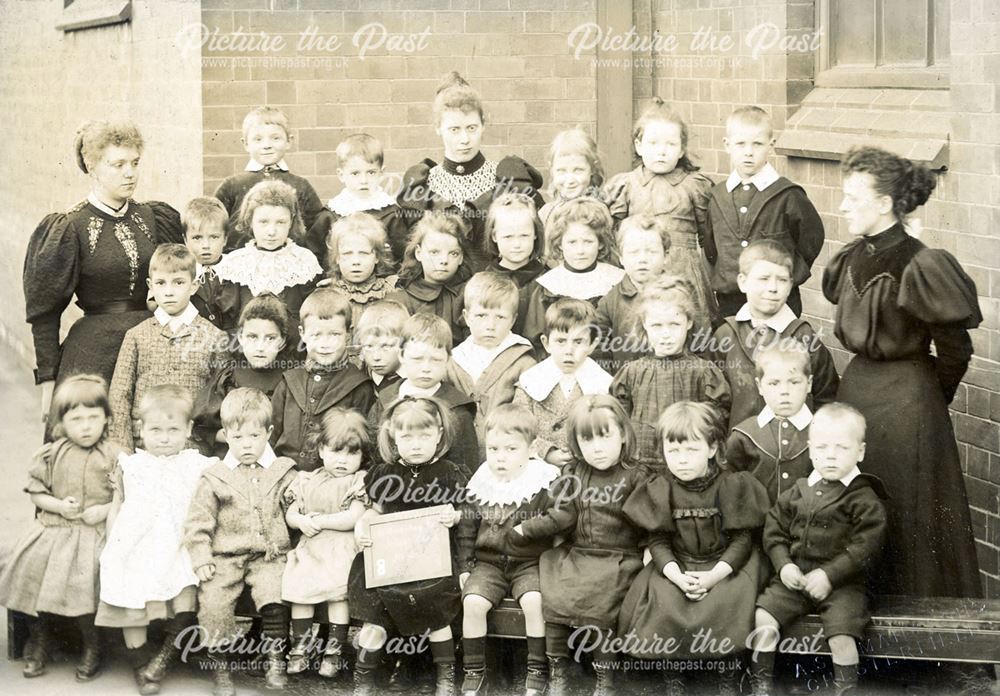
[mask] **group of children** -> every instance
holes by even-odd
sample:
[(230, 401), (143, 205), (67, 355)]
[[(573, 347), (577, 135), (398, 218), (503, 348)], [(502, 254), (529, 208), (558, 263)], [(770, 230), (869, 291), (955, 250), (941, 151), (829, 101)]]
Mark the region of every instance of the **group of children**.
[[(823, 243), (823, 225), (802, 189), (766, 164), (773, 137), (769, 116), (757, 107), (740, 108), (726, 122), (733, 175), (715, 186), (691, 163), (684, 121), (658, 99), (640, 116), (633, 135), (640, 166), (605, 183), (594, 141), (580, 129), (560, 133), (550, 152), (553, 199), (542, 207), (537, 172), (517, 158), (487, 161), (479, 150), (485, 113), (476, 93), (454, 74), (436, 95), (435, 112), (447, 159), (410, 170), (397, 200), (378, 188), (383, 149), (371, 135), (353, 135), (336, 148), (343, 191), (324, 209), (307, 181), (290, 173), (284, 161), (291, 135), (278, 109), (258, 108), (243, 122), (248, 171), (225, 180), (215, 198), (195, 198), (183, 212), (186, 244), (161, 244), (148, 265), (152, 317), (127, 332), (108, 391), (100, 378), (77, 376), (63, 380), (54, 396), (55, 440), (38, 452), (27, 489), (40, 513), (0, 579), (2, 604), (36, 617), (24, 676), (43, 674), (51, 644), (51, 615), (77, 616), (85, 640), (77, 678), (94, 678), (101, 663), (95, 625), (121, 627), (139, 691), (156, 694), (187, 626), (201, 625), (215, 670), (215, 694), (235, 693), (225, 655), (236, 634), (236, 604), (246, 587), (261, 618), (268, 688), (280, 688), (319, 658), (321, 676), (341, 674), (350, 619), (361, 623), (354, 668), (355, 694), (370, 694), (389, 637), (427, 634), (439, 696), (452, 694), (456, 684), (455, 630), (462, 635), (463, 695), (484, 693), (486, 616), (508, 594), (523, 607), (528, 642), (526, 694), (566, 694), (571, 637), (588, 628), (606, 636), (593, 658), (597, 694), (609, 695), (617, 658), (705, 656), (691, 646), (700, 628), (730, 640), (715, 656), (754, 649), (753, 693), (769, 694), (777, 632), (804, 613), (820, 611), (833, 653), (839, 694), (857, 682), (855, 642), (867, 620), (863, 572), (877, 556), (885, 525), (881, 483), (856, 468), (864, 455), (865, 421), (855, 409), (835, 402), (838, 378), (829, 353), (800, 314), (798, 291)], [(378, 515), (427, 507), (429, 489), (452, 504), (439, 520), (450, 531), (451, 576), (368, 589), (361, 549), (372, 544), (368, 526)], [(163, 646), (148, 646), (145, 628), (161, 618), (168, 622)], [(314, 620), (330, 623), (326, 644), (314, 655)], [(667, 655), (650, 648), (662, 639), (678, 643)], [(681, 674), (667, 671), (674, 694)]]

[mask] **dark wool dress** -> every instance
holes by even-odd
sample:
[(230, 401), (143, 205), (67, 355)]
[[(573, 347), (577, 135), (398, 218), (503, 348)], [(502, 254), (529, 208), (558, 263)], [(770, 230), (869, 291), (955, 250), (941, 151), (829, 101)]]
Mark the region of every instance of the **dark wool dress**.
[[(626, 653), (645, 659), (692, 657), (708, 658), (742, 650), (753, 626), (754, 608), (760, 579), (760, 563), (751, 533), (763, 526), (769, 505), (767, 494), (762, 485), (749, 473), (720, 471), (713, 462), (706, 476), (686, 482), (667, 474), (655, 476), (631, 494), (625, 505), (626, 515), (652, 534), (650, 541), (652, 560), (637, 576), (622, 604), (618, 635), (626, 638)], [(691, 602), (662, 572), (666, 564), (675, 561), (683, 572), (711, 570), (720, 560), (733, 567), (733, 573), (713, 587), (703, 599)], [(692, 643), (699, 631), (710, 631), (718, 649), (715, 653), (693, 649)], [(656, 646), (657, 640), (675, 639), (675, 650), (670, 652)], [(729, 650), (722, 649), (721, 640), (729, 639)]]
[[(926, 596), (981, 596), (981, 587), (967, 497), (948, 406), (965, 372), (973, 352), (968, 330), (981, 322), (975, 285), (950, 253), (927, 248), (897, 225), (879, 234), (853, 241), (832, 259), (823, 276), (823, 292), (836, 306), (835, 335), (854, 355), (841, 380), (837, 399), (855, 405), (867, 418), (867, 446), (862, 471), (881, 477), (888, 491), (888, 528), (884, 563), (874, 572), (875, 589), (881, 593)], [(935, 343), (936, 359), (929, 355), (931, 341)]]
[[(367, 495), (385, 514), (420, 509), (429, 505), (424, 502), (430, 495), (435, 500), (449, 499), (462, 514), (462, 520), (449, 530), (452, 556), (452, 575), (443, 577), (369, 589), (365, 587), (364, 553), (357, 554), (352, 565), (348, 582), (350, 615), (355, 619), (398, 631), (402, 635), (407, 636), (440, 629), (450, 625), (461, 610), (461, 594), (458, 576), (472, 569), (476, 532), (475, 520), (469, 505), (463, 502), (468, 479), (455, 464), (444, 458), (417, 467), (409, 467), (401, 463), (377, 464), (368, 471), (365, 481)], [(393, 485), (386, 485), (387, 478)]]
[(641, 465), (625, 467), (619, 463), (604, 471), (595, 469), (582, 462), (576, 462), (564, 469), (564, 474), (552, 484), (552, 496), (556, 504), (545, 516), (525, 521), (522, 526), (524, 539), (530, 541), (567, 534), (568, 541), (542, 554), (539, 565), (544, 621), (572, 627), (595, 626), (602, 629), (616, 628), (622, 600), (642, 566), (641, 543), (646, 535), (623, 511), (624, 502), (632, 492), (648, 478), (649, 471)]
[[(146, 306), (148, 266), (155, 247), (163, 243), (183, 241), (178, 212), (166, 204), (158, 202), (138, 203), (130, 200), (116, 217), (85, 200), (66, 212), (46, 215), (29, 240), (23, 270), (23, 280), (27, 321), (31, 324), (37, 361), (36, 382), (55, 380), (59, 382), (74, 374), (95, 372), (110, 382), (125, 333), (151, 315)], [(75, 296), (85, 315), (74, 323), (64, 341), (59, 341), (61, 315)]]

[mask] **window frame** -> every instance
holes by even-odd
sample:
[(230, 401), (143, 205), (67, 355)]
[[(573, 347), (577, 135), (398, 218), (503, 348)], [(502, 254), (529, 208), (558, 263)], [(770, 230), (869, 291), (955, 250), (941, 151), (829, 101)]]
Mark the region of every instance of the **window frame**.
[[(948, 64), (935, 64), (911, 67), (875, 66), (868, 68), (831, 66), (831, 56), (832, 44), (835, 39), (832, 34), (831, 9), (832, 0), (817, 0), (817, 30), (823, 38), (816, 54), (815, 87), (848, 88), (947, 89), (950, 85), (950, 69)], [(933, 15), (928, 18), (929, 51), (933, 53)], [(877, 31), (875, 37), (877, 55), (880, 38)]]

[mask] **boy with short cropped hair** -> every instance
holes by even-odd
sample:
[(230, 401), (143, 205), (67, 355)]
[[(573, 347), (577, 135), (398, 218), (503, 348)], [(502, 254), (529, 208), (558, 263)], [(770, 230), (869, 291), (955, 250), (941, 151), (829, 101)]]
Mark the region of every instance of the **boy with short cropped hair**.
[(330, 289), (321, 288), (309, 295), (300, 307), (300, 332), (306, 348), (305, 365), (285, 371), (272, 396), (274, 425), (271, 440), (277, 455), (290, 457), (296, 461), (296, 468), (302, 471), (312, 471), (320, 467), (317, 436), (321, 430), (323, 415), (332, 407), (351, 408), (365, 415), (375, 401), (374, 386), (364, 371), (350, 363), (345, 356), (351, 329), (352, 309), (347, 298)]
[(136, 409), (142, 397), (149, 388), (163, 384), (172, 384), (196, 393), (204, 387), (210, 376), (212, 355), (226, 347), (227, 335), (200, 315), (190, 299), (197, 289), (195, 255), (182, 244), (166, 244), (158, 247), (151, 257), (147, 282), (157, 307), (152, 316), (126, 332), (118, 357), (109, 392), (113, 416), (108, 438), (133, 451), (139, 438), (139, 417)]
[(355, 339), (360, 346), (360, 365), (367, 373), (375, 385), (376, 392), (380, 393), (389, 386), (400, 382), (402, 378), (398, 371), (400, 366), (399, 354), (402, 337), (403, 325), (410, 315), (405, 306), (393, 300), (380, 300), (367, 307), (362, 314), (355, 330)]
[(715, 331), (711, 342), (712, 356), (730, 384), (733, 400), (729, 423), (730, 428), (759, 413), (765, 404), (758, 390), (755, 357), (757, 351), (768, 346), (797, 343), (808, 348), (812, 378), (808, 404), (815, 409), (833, 400), (836, 396), (839, 380), (831, 354), (807, 321), (796, 316), (786, 303), (792, 285), (793, 257), (782, 244), (769, 239), (754, 241), (740, 253), (738, 283), (741, 290), (746, 293), (746, 301), (735, 315), (727, 318)]
[(835, 402), (820, 408), (814, 416), (808, 441), (813, 472), (782, 493), (768, 515), (763, 532), (763, 546), (778, 574), (758, 599), (752, 645), (756, 657), (750, 671), (754, 696), (764, 696), (772, 692), (774, 659), (780, 630), (806, 613), (819, 612), (832, 655), (835, 694), (855, 693), (858, 679), (858, 642), (870, 618), (865, 587), (866, 573), (880, 554), (886, 531), (885, 488), (877, 477), (861, 472), (858, 466), (865, 454), (865, 418), (850, 405)]
[(531, 448), (532, 455), (560, 468), (571, 462), (573, 457), (569, 450), (565, 426), (570, 407), (575, 400), (584, 395), (607, 394), (614, 378), (589, 357), (597, 347), (600, 334), (596, 310), (589, 302), (570, 298), (560, 298), (547, 308), (544, 315), (545, 329), (540, 339), (549, 357), (522, 373), (518, 381), (513, 403), (526, 407), (538, 425), (538, 434)]
[(454, 425), (455, 437), (451, 448), (443, 457), (458, 465), (470, 478), (480, 464), (479, 446), (475, 425), (477, 404), (470, 396), (445, 379), (451, 354), (452, 338), (451, 328), (445, 320), (432, 314), (420, 312), (411, 316), (403, 324), (399, 357), (400, 363), (399, 372), (403, 379), (379, 392), (378, 397), (368, 414), (368, 419), (374, 428), (379, 427), (384, 410), (399, 397), (412, 396), (435, 396), (450, 407)]
[[(337, 162), (337, 175), (344, 187), (342, 191), (328, 202), (327, 206), (333, 213), (333, 221), (363, 211), (376, 218), (383, 225), (396, 266), (401, 263), (407, 242), (408, 230), (395, 198), (382, 190), (379, 180), (383, 173), (384, 153), (382, 143), (370, 134), (360, 133), (349, 136), (339, 143), (335, 151)], [(328, 265), (320, 258), (325, 269)]]
[(750, 471), (767, 490), (772, 505), (781, 493), (793, 486), (798, 479), (808, 475), (811, 469), (808, 447), (809, 428), (813, 415), (806, 402), (812, 382), (810, 358), (805, 348), (793, 341), (782, 345), (774, 345), (759, 351), (756, 357), (756, 382), (766, 404), (758, 415), (749, 417), (734, 427), (725, 446), (727, 468), (736, 471)]
[(232, 331), (238, 323), (238, 307), (239, 299), (237, 287), (229, 283), (222, 283), (212, 268), (221, 258), (226, 242), (226, 227), (229, 215), (222, 203), (215, 197), (196, 197), (189, 202), (180, 215), (184, 234), (185, 244), (196, 257), (196, 281), (200, 284), (190, 300), (201, 315), (221, 330)]
[(248, 240), (236, 234), (236, 219), (244, 197), (254, 185), (266, 180), (280, 180), (295, 189), (306, 233), (305, 246), (316, 255), (317, 259), (322, 259), (326, 252), (326, 237), (332, 223), (331, 214), (326, 210), (311, 184), (304, 178), (291, 173), (284, 158), (291, 144), (292, 136), (287, 117), (280, 109), (264, 105), (251, 110), (243, 120), (241, 142), (250, 157), (244, 172), (227, 177), (219, 186), (214, 194), (224, 205), (230, 216), (230, 233), (226, 243), (228, 251), (242, 246)]
[(523, 372), (537, 363), (531, 355), (533, 348), (529, 341), (511, 331), (515, 321), (519, 302), (519, 290), (514, 281), (508, 276), (493, 272), (481, 272), (473, 276), (465, 286), (463, 317), (471, 335), (453, 349), (447, 372), (447, 379), (474, 399), (477, 407), (476, 429), (481, 449), (485, 441), (485, 421), (495, 406), (513, 402), (516, 382)]
[(798, 287), (809, 278), (812, 265), (822, 248), (824, 237), (823, 222), (802, 187), (781, 176), (767, 161), (775, 140), (770, 116), (758, 106), (745, 106), (737, 109), (727, 118), (724, 142), (733, 168), (729, 178), (715, 185), (709, 192), (705, 253), (710, 266), (710, 281), (719, 303), (721, 316), (733, 316), (747, 300), (737, 283), (739, 255), (752, 242), (765, 237), (781, 244), (793, 257), (792, 284), (787, 303), (797, 317), (803, 312)]
[(293, 460), (275, 455), (267, 441), (271, 431), (271, 405), (264, 392), (250, 388), (237, 388), (228, 394), (221, 404), (221, 419), (229, 449), (224, 459), (208, 468), (202, 475), (189, 509), (184, 527), (184, 544), (200, 582), (198, 620), (207, 637), (207, 643), (215, 672), (215, 696), (229, 696), (235, 693), (226, 657), (219, 653), (238, 635), (234, 616), (236, 604), (245, 587), (249, 586), (254, 603), (261, 616), (267, 665), (264, 684), (270, 689), (284, 688), (287, 684), (284, 650), (289, 628), (289, 610), (281, 601), (282, 577), (291, 543), (285, 519), (288, 503), (285, 493), (297, 475)]

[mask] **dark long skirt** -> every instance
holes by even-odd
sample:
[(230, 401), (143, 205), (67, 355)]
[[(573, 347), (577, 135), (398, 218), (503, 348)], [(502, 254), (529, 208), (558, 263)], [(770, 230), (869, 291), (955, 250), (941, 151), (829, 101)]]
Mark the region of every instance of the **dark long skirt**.
[(879, 362), (856, 355), (847, 367), (840, 384), (837, 398), (858, 408), (867, 419), (867, 447), (861, 470), (881, 477), (888, 491), (888, 525), (885, 553), (872, 578), (872, 589), (878, 593), (926, 596), (981, 597), (982, 591), (968, 502), (954, 432), (945, 400), (930, 358)]

